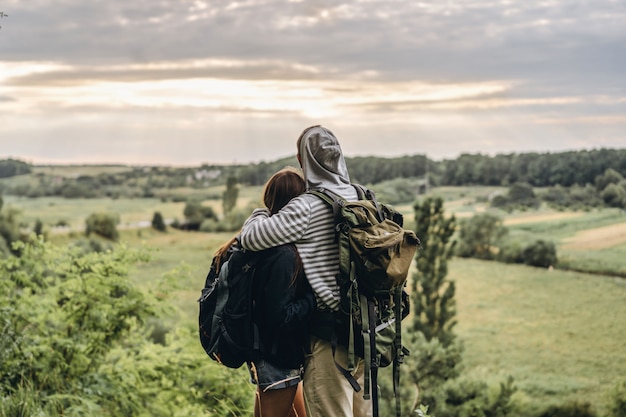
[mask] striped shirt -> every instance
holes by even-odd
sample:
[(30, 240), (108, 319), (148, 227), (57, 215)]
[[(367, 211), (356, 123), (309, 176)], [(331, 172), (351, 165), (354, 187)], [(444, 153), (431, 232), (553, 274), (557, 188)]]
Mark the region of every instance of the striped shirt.
[[(306, 276), (315, 294), (318, 309), (326, 309), (337, 310), (339, 306), (340, 296), (336, 277), (339, 273), (339, 258), (338, 247), (335, 241), (334, 222), (331, 208), (317, 196), (305, 193), (293, 199), (276, 214), (270, 217), (268, 209), (256, 209), (243, 226), (240, 237), (241, 246), (249, 250), (258, 251), (288, 243), (295, 243), (301, 258)], [(348, 200), (353, 201), (358, 198), (355, 190), (353, 195), (346, 196)]]

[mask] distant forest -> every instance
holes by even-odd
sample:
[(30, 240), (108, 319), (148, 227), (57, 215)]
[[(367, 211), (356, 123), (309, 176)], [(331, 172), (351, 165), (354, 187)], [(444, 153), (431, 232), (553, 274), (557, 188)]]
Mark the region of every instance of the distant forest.
[[(346, 159), (352, 181), (367, 185), (372, 185), (400, 178), (417, 178), (427, 180), (430, 186), (458, 186), (473, 185), (508, 186), (518, 183), (524, 183), (534, 187), (566, 187), (592, 185), (608, 171), (622, 178), (626, 176), (626, 149), (599, 149), (553, 153), (515, 153), (492, 156), (480, 154), (463, 154), (455, 159), (435, 161), (423, 155), (404, 156), (392, 158), (374, 157), (355, 157)], [(104, 172), (74, 177), (66, 177), (38, 172), (38, 167), (16, 159), (0, 160), (0, 179), (12, 177), (27, 177), (28, 180), (14, 181), (0, 180), (0, 193), (33, 197), (46, 196), (61, 196), (69, 198), (110, 197), (153, 197), (163, 194), (156, 191), (183, 187), (204, 188), (225, 183), (228, 178), (235, 177), (240, 184), (251, 185), (262, 185), (273, 173), (287, 165), (298, 166), (296, 158), (290, 157), (274, 161), (242, 165), (209, 165), (181, 168), (161, 166), (147, 167), (130, 167), (114, 172)]]

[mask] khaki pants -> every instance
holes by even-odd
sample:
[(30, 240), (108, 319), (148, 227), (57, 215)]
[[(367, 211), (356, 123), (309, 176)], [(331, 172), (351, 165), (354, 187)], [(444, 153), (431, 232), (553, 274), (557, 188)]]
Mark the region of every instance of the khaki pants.
[[(351, 385), (335, 366), (330, 342), (311, 336), (311, 353), (305, 361), (305, 369), (303, 382), (305, 402), (308, 417), (372, 417), (372, 400), (363, 400), (363, 391), (355, 392)], [(335, 359), (342, 367), (347, 368), (347, 355), (346, 348), (339, 346), (335, 353)], [(363, 388), (364, 372), (363, 359), (358, 361), (353, 375)]]

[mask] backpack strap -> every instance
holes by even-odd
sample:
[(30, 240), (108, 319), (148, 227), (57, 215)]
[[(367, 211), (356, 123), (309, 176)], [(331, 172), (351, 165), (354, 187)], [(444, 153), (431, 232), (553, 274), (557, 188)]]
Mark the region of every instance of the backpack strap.
[(401, 335), (402, 307), (402, 288), (395, 288), (393, 298), (394, 298), (395, 324), (396, 329), (394, 343), (395, 354), (393, 362), (393, 387), (395, 398), (396, 417), (401, 417), (400, 387), (399, 383), (400, 379), (400, 366), (403, 362), (406, 349), (402, 346)]

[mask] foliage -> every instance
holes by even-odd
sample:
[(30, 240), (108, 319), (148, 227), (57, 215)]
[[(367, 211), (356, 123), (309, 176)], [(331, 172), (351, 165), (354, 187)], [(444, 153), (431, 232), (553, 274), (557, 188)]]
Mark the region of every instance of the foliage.
[(603, 202), (597, 189), (590, 184), (583, 186), (577, 184), (567, 188), (558, 185), (548, 188), (541, 193), (539, 197), (551, 207), (561, 210), (567, 209), (574, 210), (585, 210), (590, 208), (603, 206)]
[(415, 411), (419, 402), (427, 405), (434, 415), (448, 417), (470, 415), (493, 417), (505, 417), (511, 409), (511, 396), (515, 391), (512, 378), (501, 384), (497, 395), (491, 395), (489, 386), (482, 381), (459, 378), (460, 373), (463, 348), (453, 332), (456, 320), (455, 282), (446, 278), (448, 271), (447, 263), (454, 253), (455, 242), (451, 241), (456, 225), (454, 216), (445, 217), (442, 198), (432, 199), (428, 198), (421, 204), (415, 204), (416, 233), (422, 241), (422, 249), (416, 255), (417, 270), (413, 277), (411, 292), (413, 308), (412, 332), (405, 339), (412, 353), (406, 360), (408, 370), (404, 372), (415, 388), (415, 401), (410, 409)]
[[(394, 158), (368, 157), (345, 158), (353, 182), (371, 185), (399, 179), (427, 179), (430, 184), (454, 186), (482, 185), (491, 186), (508, 186), (518, 183), (525, 183), (533, 187), (554, 187), (558, 185), (566, 189), (573, 187), (585, 188), (589, 186), (595, 189), (594, 200), (599, 203), (599, 193), (610, 183), (616, 183), (626, 172), (626, 149), (600, 149), (548, 154), (530, 153), (499, 155), (464, 154), (453, 160), (433, 161), (423, 155), (403, 156)], [(0, 181), (0, 188), (7, 194), (32, 197), (61, 196), (68, 198), (161, 198), (173, 201), (185, 201), (189, 196), (189, 189), (204, 199), (219, 199), (223, 195), (204, 192), (209, 187), (225, 185), (230, 178), (238, 178), (239, 183), (254, 186), (264, 184), (273, 173), (286, 166), (297, 166), (296, 155), (270, 162), (241, 165), (203, 165), (199, 167), (144, 167), (104, 166), (100, 167), (76, 166), (48, 168), (27, 166), (33, 172)], [(410, 202), (401, 186), (398, 202)], [(392, 192), (384, 201), (393, 202)], [(504, 196), (496, 197), (496, 203), (501, 202)], [(585, 196), (591, 201), (590, 195)]]
[(517, 208), (518, 209), (538, 208), (540, 204), (540, 200), (536, 196), (534, 192), (533, 187), (526, 183), (515, 183), (509, 187), (507, 195), (497, 195), (491, 202), (491, 206), (501, 208), (510, 211)]
[(20, 231), (19, 211), (12, 208), (3, 208), (3, 201), (0, 195), (0, 257), (11, 254), (17, 254), (18, 250), (12, 246), (13, 242), (24, 241), (28, 238)]
[(378, 201), (384, 201), (391, 205), (406, 203), (413, 203), (420, 192), (424, 192), (426, 187), (423, 180), (415, 178), (398, 178), (391, 180), (382, 182), (370, 187), (376, 194)]
[(7, 159), (3, 160), (0, 160), (0, 178), (6, 178), (21, 175), (28, 174), (32, 172), (31, 165), (19, 160), (11, 159)]
[(525, 182), (534, 187), (543, 187), (559, 185), (569, 187), (576, 184), (582, 186), (589, 183), (594, 183), (595, 178), (611, 168), (618, 172), (626, 172), (626, 150), (616, 149), (598, 149), (587, 151), (575, 151), (556, 153), (540, 153), (500, 154), (493, 157), (479, 154), (463, 154), (454, 160), (444, 161), (444, 167), (441, 183), (448, 185), (470, 185), (474, 184), (493, 185), (507, 185), (519, 182)]
[(155, 344), (148, 338), (151, 329), (145, 326), (155, 314), (165, 311), (160, 303), (168, 289), (154, 282), (154, 289), (147, 294), (132, 285), (128, 277), (130, 266), (147, 259), (145, 253), (120, 246), (105, 252), (86, 252), (79, 247), (61, 248), (39, 239), (30, 244), (19, 243), (21, 255), (0, 261), (0, 326), (3, 336), (0, 340), (0, 416), (73, 416), (95, 415), (109, 417), (135, 416), (144, 417), (160, 417), (202, 415), (225, 417), (244, 415), (251, 409), (254, 396), (252, 387), (246, 382), (246, 369), (231, 372), (207, 359), (190, 327), (179, 327), (166, 333), (164, 343)]
[(232, 211), (236, 206), (239, 190), (237, 186), (237, 177), (231, 175), (227, 178), (226, 183), (226, 188), (223, 193), (222, 200), (223, 212), (225, 216)]
[(451, 241), (456, 225), (454, 216), (446, 217), (443, 208), (443, 200), (439, 198), (434, 199), (428, 198), (422, 203), (414, 204), (416, 228), (416, 233), (422, 242), (415, 256), (417, 269), (413, 276), (410, 289), (413, 316), (409, 334), (405, 341), (414, 354), (409, 356), (406, 361), (408, 370), (405, 375), (415, 388), (416, 400), (410, 409), (415, 409), (419, 401), (432, 407), (436, 415), (436, 402), (435, 397), (438, 389), (445, 381), (458, 375), (461, 358), (461, 347), (455, 340), (453, 329), (456, 323), (455, 290), (455, 282), (446, 280), (447, 264), (453, 253), (455, 243)]
[(234, 232), (240, 230), (243, 224), (250, 214), (250, 210), (233, 209), (223, 219), (217, 220), (212, 218), (206, 219), (200, 224), (199, 230), (203, 232), (213, 233), (228, 232)]
[(602, 175), (598, 175), (595, 179), (595, 185), (598, 191), (602, 191), (610, 184), (618, 184), (624, 180), (624, 177), (619, 172), (612, 168), (608, 168)]
[[(108, 390), (111, 381), (103, 381), (96, 371), (103, 364), (108, 351), (122, 340), (153, 312), (141, 293), (131, 287), (125, 278), (129, 264), (141, 258), (137, 253), (124, 249), (104, 254), (90, 253), (86, 254), (70, 249), (65, 252), (37, 239), (33, 244), (19, 244), (21, 255), (0, 262), (3, 289), (0, 304), (6, 344), (2, 349), (0, 393), (8, 396), (20, 387), (37, 391), (43, 403), (50, 399), (58, 407), (72, 407), (83, 403), (82, 396), (91, 397), (100, 389)], [(123, 398), (117, 398), (121, 407), (125, 409)]]
[(474, 380), (461, 377), (450, 381), (443, 387), (445, 401), (437, 406), (437, 416), (444, 417), (469, 416), (486, 417), (503, 417), (511, 414), (513, 407), (511, 400), (511, 396), (515, 393), (516, 389), (513, 383), (513, 378), (509, 377), (506, 382), (501, 382), (494, 394), (487, 383), (481, 380)]
[(626, 380), (622, 380), (616, 384), (610, 393), (610, 401), (608, 417), (626, 417)]
[(93, 213), (86, 219), (86, 226), (85, 233), (88, 238), (92, 233), (113, 241), (117, 241), (119, 237), (119, 233), (117, 227), (120, 221), (119, 215), (115, 213), (103, 212)]
[(539, 414), (539, 417), (596, 417), (597, 415), (590, 404), (586, 402), (585, 403), (577, 402), (570, 402), (565, 404), (559, 405), (553, 405), (549, 407)]
[(545, 268), (556, 265), (557, 261), (557, 256), (555, 244), (550, 242), (539, 239), (524, 248), (522, 253), (523, 263), (527, 265), (539, 267), (545, 267)]
[(428, 172), (436, 175), (437, 167), (435, 163), (431, 161), (424, 155), (414, 155), (394, 158), (364, 157), (346, 158), (346, 164), (350, 173), (352, 181), (363, 184), (376, 184), (388, 180), (400, 178), (407, 178), (424, 177)]
[(184, 229), (191, 230), (199, 230), (201, 223), (207, 219), (211, 219), (218, 220), (217, 216), (214, 211), (212, 207), (202, 205), (202, 203), (198, 201), (193, 200), (187, 202), (184, 208), (183, 214), (185, 218), (185, 223), (183, 226)]
[(154, 229), (162, 232), (166, 231), (167, 227), (164, 221), (162, 213), (158, 211), (153, 213), (153, 217), (151, 221), (151, 225)]
[(506, 239), (501, 243), (499, 250), (496, 255), (495, 259), (499, 262), (508, 263), (524, 263), (524, 257), (523, 255), (525, 247), (523, 247), (521, 242), (513, 239)]
[(610, 183), (605, 187), (601, 193), (601, 197), (608, 206), (622, 208), (626, 208), (626, 186), (621, 184)]
[(546, 268), (552, 266), (556, 266), (558, 260), (556, 247), (554, 242), (541, 239), (538, 239), (525, 245), (518, 241), (511, 239), (507, 239), (501, 246), (495, 258), (498, 262), (513, 263), (519, 263), (537, 267), (542, 267)]
[(436, 337), (445, 347), (454, 340), (452, 329), (456, 323), (454, 318), (456, 313), (454, 300), (455, 288), (454, 281), (446, 281), (447, 263), (453, 254), (455, 242), (450, 241), (456, 229), (456, 221), (454, 216), (446, 217), (443, 208), (443, 202), (441, 198), (432, 199), (428, 198), (421, 205), (418, 201), (415, 205), (416, 234), (421, 241), (421, 247), (416, 254), (416, 264), (417, 270), (413, 277), (411, 288), (413, 311), (413, 330), (423, 333), (428, 341)]
[(500, 218), (488, 213), (481, 213), (473, 216), (472, 218), (464, 220), (461, 224), (459, 235), (459, 241), (456, 254), (462, 257), (472, 257), (489, 260), (494, 259), (497, 252), (496, 248), (507, 232)]

